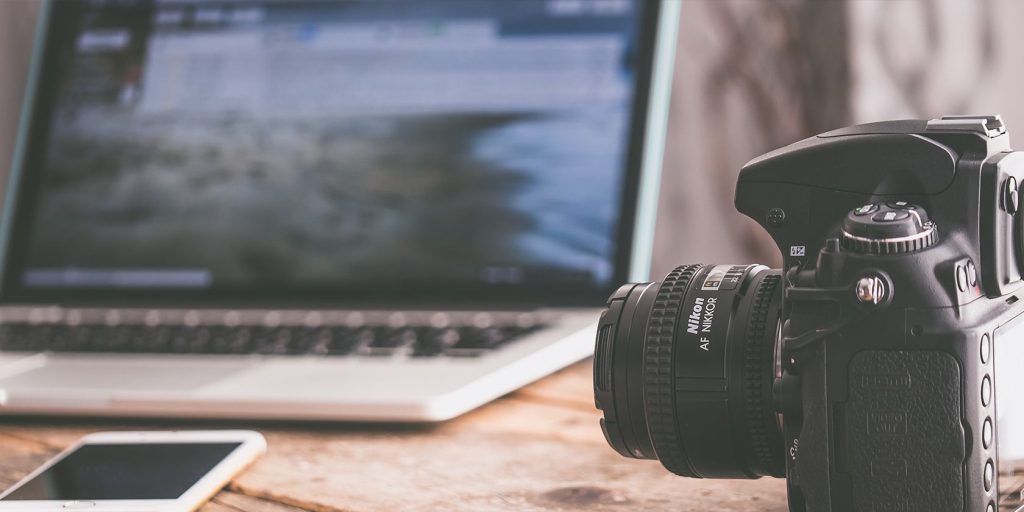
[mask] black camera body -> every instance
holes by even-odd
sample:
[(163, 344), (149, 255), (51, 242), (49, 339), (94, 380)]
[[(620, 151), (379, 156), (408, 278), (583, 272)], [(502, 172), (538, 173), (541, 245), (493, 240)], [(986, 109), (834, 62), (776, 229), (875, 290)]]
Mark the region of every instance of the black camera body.
[(595, 395), (607, 440), (623, 456), (658, 459), (677, 475), (702, 478), (787, 477), (791, 511), (996, 511), (998, 498), (995, 417), (994, 341), (1007, 339), (1024, 321), (1024, 214), (1019, 201), (1024, 178), (1024, 153), (1011, 151), (1005, 128), (999, 116), (954, 116), (935, 120), (874, 123), (827, 132), (755, 159), (742, 169), (736, 191), (736, 209), (763, 225), (781, 249), (785, 266), (775, 270), (755, 265), (689, 265), (676, 268), (663, 282), (625, 285), (610, 298), (599, 327), (595, 363)]

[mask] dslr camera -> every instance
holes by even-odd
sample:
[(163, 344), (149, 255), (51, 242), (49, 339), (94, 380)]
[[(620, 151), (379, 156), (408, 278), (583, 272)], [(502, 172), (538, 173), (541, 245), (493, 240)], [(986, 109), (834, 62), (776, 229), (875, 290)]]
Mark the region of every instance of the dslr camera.
[(790, 511), (995, 512), (998, 500), (994, 344), (1010, 342), (1024, 319), (1024, 228), (1020, 184), (1024, 182), (1024, 152), (1013, 152), (1000, 116), (952, 116), (939, 119), (872, 123), (824, 133), (757, 158), (741, 169), (734, 200), (738, 210), (758, 222), (776, 242), (785, 261), (779, 270), (759, 265), (694, 264), (677, 267), (660, 282), (624, 285), (611, 296), (599, 323), (594, 374), (596, 404), (603, 412), (601, 426), (610, 445), (623, 456), (659, 460), (671, 473), (694, 478), (786, 477)]

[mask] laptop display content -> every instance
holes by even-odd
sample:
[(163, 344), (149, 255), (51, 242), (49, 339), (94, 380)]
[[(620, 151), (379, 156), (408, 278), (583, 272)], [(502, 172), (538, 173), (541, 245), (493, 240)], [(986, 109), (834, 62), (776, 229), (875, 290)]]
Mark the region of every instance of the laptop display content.
[(625, 279), (631, 231), (636, 143), (645, 116), (637, 113), (643, 84), (637, 56), (646, 1), (517, 0), (209, 1), (86, 0), (57, 8), (48, 45), (49, 103), (36, 111), (3, 287), (8, 298), (87, 298), (103, 294), (235, 298), (305, 297), (423, 301), (517, 297), (565, 298), (581, 305), (597, 304), (614, 284)]

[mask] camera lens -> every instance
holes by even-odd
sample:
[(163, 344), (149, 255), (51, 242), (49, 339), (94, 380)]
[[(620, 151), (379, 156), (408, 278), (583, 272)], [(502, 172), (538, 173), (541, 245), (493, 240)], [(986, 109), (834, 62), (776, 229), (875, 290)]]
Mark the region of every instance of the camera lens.
[(667, 469), (682, 476), (702, 478), (757, 478), (761, 476), (784, 476), (783, 442), (778, 416), (773, 407), (772, 388), (775, 377), (781, 373), (779, 340), (782, 297), (781, 272), (761, 266), (689, 265), (676, 268), (660, 283), (626, 284), (613, 294), (599, 324), (595, 362), (595, 399), (604, 416), (600, 423), (610, 445), (623, 456), (660, 460)]

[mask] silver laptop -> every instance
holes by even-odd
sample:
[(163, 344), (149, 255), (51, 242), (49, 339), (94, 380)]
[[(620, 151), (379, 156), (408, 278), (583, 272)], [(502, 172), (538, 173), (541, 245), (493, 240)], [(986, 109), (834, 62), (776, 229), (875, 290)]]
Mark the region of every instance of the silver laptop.
[(85, 0), (51, 2), (43, 10), (23, 121), (5, 203), (0, 300), (0, 414), (33, 414), (399, 421), (435, 421), (454, 417), (589, 355), (597, 309), (618, 283), (647, 277), (679, 2), (639, 0), (202, 0)]

